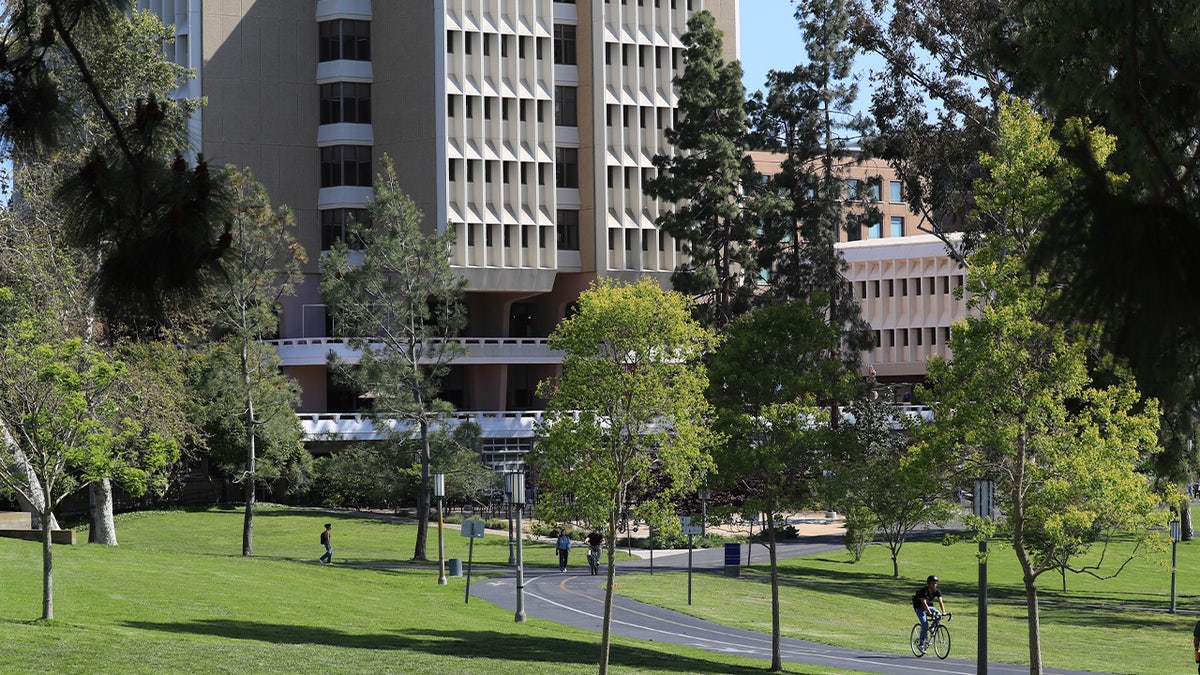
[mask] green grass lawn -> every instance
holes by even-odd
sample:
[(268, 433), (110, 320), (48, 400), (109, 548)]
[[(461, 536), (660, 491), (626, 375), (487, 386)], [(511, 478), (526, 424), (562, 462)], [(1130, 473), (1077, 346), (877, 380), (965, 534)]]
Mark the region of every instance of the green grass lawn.
[[(900, 552), (900, 579), (893, 579), (890, 555), (883, 546), (870, 546), (861, 561), (853, 564), (848, 552), (843, 551), (782, 562), (781, 621), (784, 636), (843, 646), (907, 654), (909, 632), (916, 619), (909, 598), (929, 573), (938, 574), (952, 619), (952, 657), (974, 659), (977, 652), (977, 546), (972, 543), (909, 542)], [(1117, 578), (1102, 580), (1080, 575), (1067, 575), (1065, 593), (1061, 576), (1049, 572), (1039, 579), (1043, 663), (1047, 666), (1135, 675), (1188, 672), (1193, 668), (1191, 635), (1200, 607), (1200, 541), (1179, 544), (1177, 578), (1177, 614), (1168, 613), (1170, 593), (1169, 549), (1146, 561), (1134, 561)], [(766, 566), (743, 567), (744, 579), (728, 579), (716, 574), (693, 574), (693, 605), (687, 606), (687, 574), (632, 575), (621, 578), (621, 594), (723, 623), (765, 632), (771, 631), (770, 589)], [(988, 644), (990, 661), (1028, 664), (1027, 624), (1021, 575), (1011, 547), (993, 544), (989, 562)], [(1110, 551), (1109, 560), (1121, 560)]]
[[(600, 635), (532, 619), (517, 625), (511, 612), (478, 600), (464, 604), (464, 578), (451, 578), (448, 586), (437, 586), (436, 570), (388, 565), (411, 557), (416, 527), (358, 517), (263, 506), (256, 521), (254, 558), (241, 557), (242, 512), (237, 509), (140, 513), (117, 517), (120, 547), (58, 546), (54, 547), (55, 621), (37, 622), (41, 607), (41, 553), (39, 543), (0, 538), (0, 673), (475, 673), (522, 674), (589, 672), (597, 662)], [(612, 652), (613, 673), (761, 673), (762, 663), (657, 643), (617, 639)], [(475, 562), (502, 565), (509, 559), (507, 537), (489, 535), (475, 545)], [(318, 565), (318, 536), (324, 522), (334, 522), (334, 561), (381, 566)], [(530, 564), (555, 564), (551, 544), (530, 544), (525, 551)], [(455, 530), (446, 530), (447, 557), (467, 557), (467, 541)], [(842, 671), (793, 666), (787, 672), (823, 675)], [(437, 556), (436, 527), (431, 527), (429, 556)]]

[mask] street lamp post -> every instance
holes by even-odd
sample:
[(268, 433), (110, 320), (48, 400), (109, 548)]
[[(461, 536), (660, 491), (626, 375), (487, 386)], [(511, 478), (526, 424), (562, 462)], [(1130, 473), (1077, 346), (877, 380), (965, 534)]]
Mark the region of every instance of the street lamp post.
[[(987, 675), (988, 656), (987, 633), (987, 537), (980, 537), (979, 545), (978, 619), (977, 624), (977, 675)], [(993, 519), (992, 509), (994, 490), (994, 481), (989, 478), (981, 478), (974, 481), (973, 511), (975, 515), (983, 519)]]
[(438, 539), (439, 561), (439, 570), (438, 585), (445, 585), (448, 583), (445, 570), (444, 543), (443, 499), (445, 493), (444, 474), (440, 473), (433, 474), (433, 486), (434, 494), (438, 501)]
[(1172, 540), (1171, 579), (1171, 583), (1170, 604), (1169, 613), (1176, 614), (1176, 559), (1177, 545), (1181, 535), (1179, 515), (1175, 512), (1170, 523), (1170, 532)]
[(526, 621), (523, 592), (524, 582), (523, 576), (522, 519), (525, 497), (524, 472), (514, 472), (507, 474), (507, 485), (510, 497), (510, 503), (516, 507), (516, 597), (516, 609), (514, 622), (522, 622)]
[(507, 498), (508, 542), (509, 553), (508, 566), (514, 566), (516, 563), (514, 548), (513, 503), (510, 484), (510, 477), (514, 471), (510, 468), (505, 473), (505, 491)]

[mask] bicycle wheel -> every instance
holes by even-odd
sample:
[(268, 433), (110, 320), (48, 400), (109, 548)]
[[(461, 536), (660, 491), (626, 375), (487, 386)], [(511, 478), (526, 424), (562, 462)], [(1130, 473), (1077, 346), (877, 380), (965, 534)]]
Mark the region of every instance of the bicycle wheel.
[(910, 648), (915, 656), (920, 657), (924, 655), (924, 653), (920, 648), (920, 639), (921, 627), (920, 623), (916, 623), (913, 627), (910, 637)]
[(935, 653), (939, 659), (945, 659), (949, 655), (951, 646), (951, 637), (948, 627), (943, 625), (938, 626), (932, 637), (933, 647)]

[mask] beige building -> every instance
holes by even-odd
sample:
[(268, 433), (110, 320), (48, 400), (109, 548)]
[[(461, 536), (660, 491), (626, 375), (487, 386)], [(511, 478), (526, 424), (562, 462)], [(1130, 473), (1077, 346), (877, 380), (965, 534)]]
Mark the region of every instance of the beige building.
[[(663, 131), (674, 123), (673, 77), (682, 68), (683, 36), (689, 16), (706, 8), (718, 19), (729, 60), (738, 54), (738, 0), (138, 0), (177, 29), (172, 58), (197, 72), (183, 95), (207, 97), (207, 107), (192, 120), (191, 139), (211, 163), (249, 166), (277, 202), (294, 210), (304, 247), (313, 254), (344, 235), (345, 220), (366, 204), (383, 154), (394, 159), (401, 184), (425, 213), (427, 228), (452, 228), (458, 237), (451, 264), (468, 280), (469, 326), (462, 340), (471, 349), (446, 382), (446, 398), (483, 421), (499, 455), (526, 443), (532, 417), (521, 411), (541, 408), (533, 389), (561, 363), (544, 339), (584, 288), (600, 275), (632, 279), (649, 272), (665, 280), (678, 261), (678, 246), (652, 225), (664, 205), (644, 196), (642, 188), (656, 154), (669, 151)], [(312, 255), (306, 281), (284, 308), (278, 345), (285, 369), (303, 385), (302, 413), (313, 432), (329, 431), (348, 437), (373, 433), (353, 412), (357, 400), (326, 380), (326, 353), (345, 349), (326, 317), (318, 292), (318, 255)]]
[[(680, 258), (677, 243), (652, 225), (665, 206), (642, 193), (655, 155), (671, 151), (663, 131), (674, 124), (676, 98), (671, 80), (682, 67), (682, 35), (693, 12), (709, 9), (725, 34), (726, 59), (738, 56), (738, 0), (138, 0), (177, 29), (171, 56), (197, 73), (182, 95), (207, 97), (207, 107), (191, 121), (191, 141), (213, 163), (246, 166), (266, 185), (275, 203), (289, 205), (297, 216), (302, 244), (313, 254), (345, 235), (345, 222), (368, 202), (382, 155), (392, 156), (402, 185), (424, 211), (428, 228), (453, 228), (458, 238), (451, 265), (467, 279), (470, 322), (462, 341), (470, 348), (446, 382), (446, 397), (484, 428), (488, 455), (495, 464), (520, 458), (542, 403), (533, 393), (538, 382), (555, 372), (562, 357), (548, 349), (546, 337), (589, 283), (601, 275), (630, 279), (650, 273), (665, 282)], [(842, 244), (849, 275), (877, 337), (877, 348), (864, 357), (864, 374), (873, 368), (881, 380), (904, 382), (921, 377), (926, 355), (944, 352), (949, 323), (962, 316), (962, 304), (948, 294), (963, 278), (936, 241), (920, 234), (920, 218), (900, 200), (899, 185), (888, 166), (869, 162), (848, 168), (884, 216)], [(303, 385), (302, 416), (311, 435), (329, 433), (342, 438), (371, 438), (376, 434), (368, 419), (354, 413), (358, 400), (328, 381), (324, 362), (331, 349), (354, 359), (328, 321), (318, 293), (319, 255), (312, 255), (306, 281), (284, 308), (278, 345), (285, 369)], [(757, 158), (769, 173), (771, 158)]]

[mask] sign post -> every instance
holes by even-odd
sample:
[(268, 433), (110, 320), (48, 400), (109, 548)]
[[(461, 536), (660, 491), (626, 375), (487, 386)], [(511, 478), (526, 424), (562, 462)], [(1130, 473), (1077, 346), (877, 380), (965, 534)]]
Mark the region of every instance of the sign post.
[(682, 533), (688, 536), (688, 604), (692, 605), (692, 577), (693, 567), (692, 563), (693, 559), (693, 548), (694, 536), (703, 532), (703, 525), (691, 525), (691, 517), (684, 516), (680, 518), (681, 527)]
[(1180, 522), (1177, 512), (1170, 523), (1170, 533), (1172, 540), (1171, 579), (1170, 605), (1169, 614), (1176, 614), (1176, 559), (1177, 545), (1181, 537)]
[(469, 550), (467, 566), (465, 600), (465, 604), (469, 604), (474, 539), (483, 538), (484, 534), (485, 525), (484, 521), (476, 519), (470, 519), (463, 522), (461, 528), (461, 536), (469, 538)]

